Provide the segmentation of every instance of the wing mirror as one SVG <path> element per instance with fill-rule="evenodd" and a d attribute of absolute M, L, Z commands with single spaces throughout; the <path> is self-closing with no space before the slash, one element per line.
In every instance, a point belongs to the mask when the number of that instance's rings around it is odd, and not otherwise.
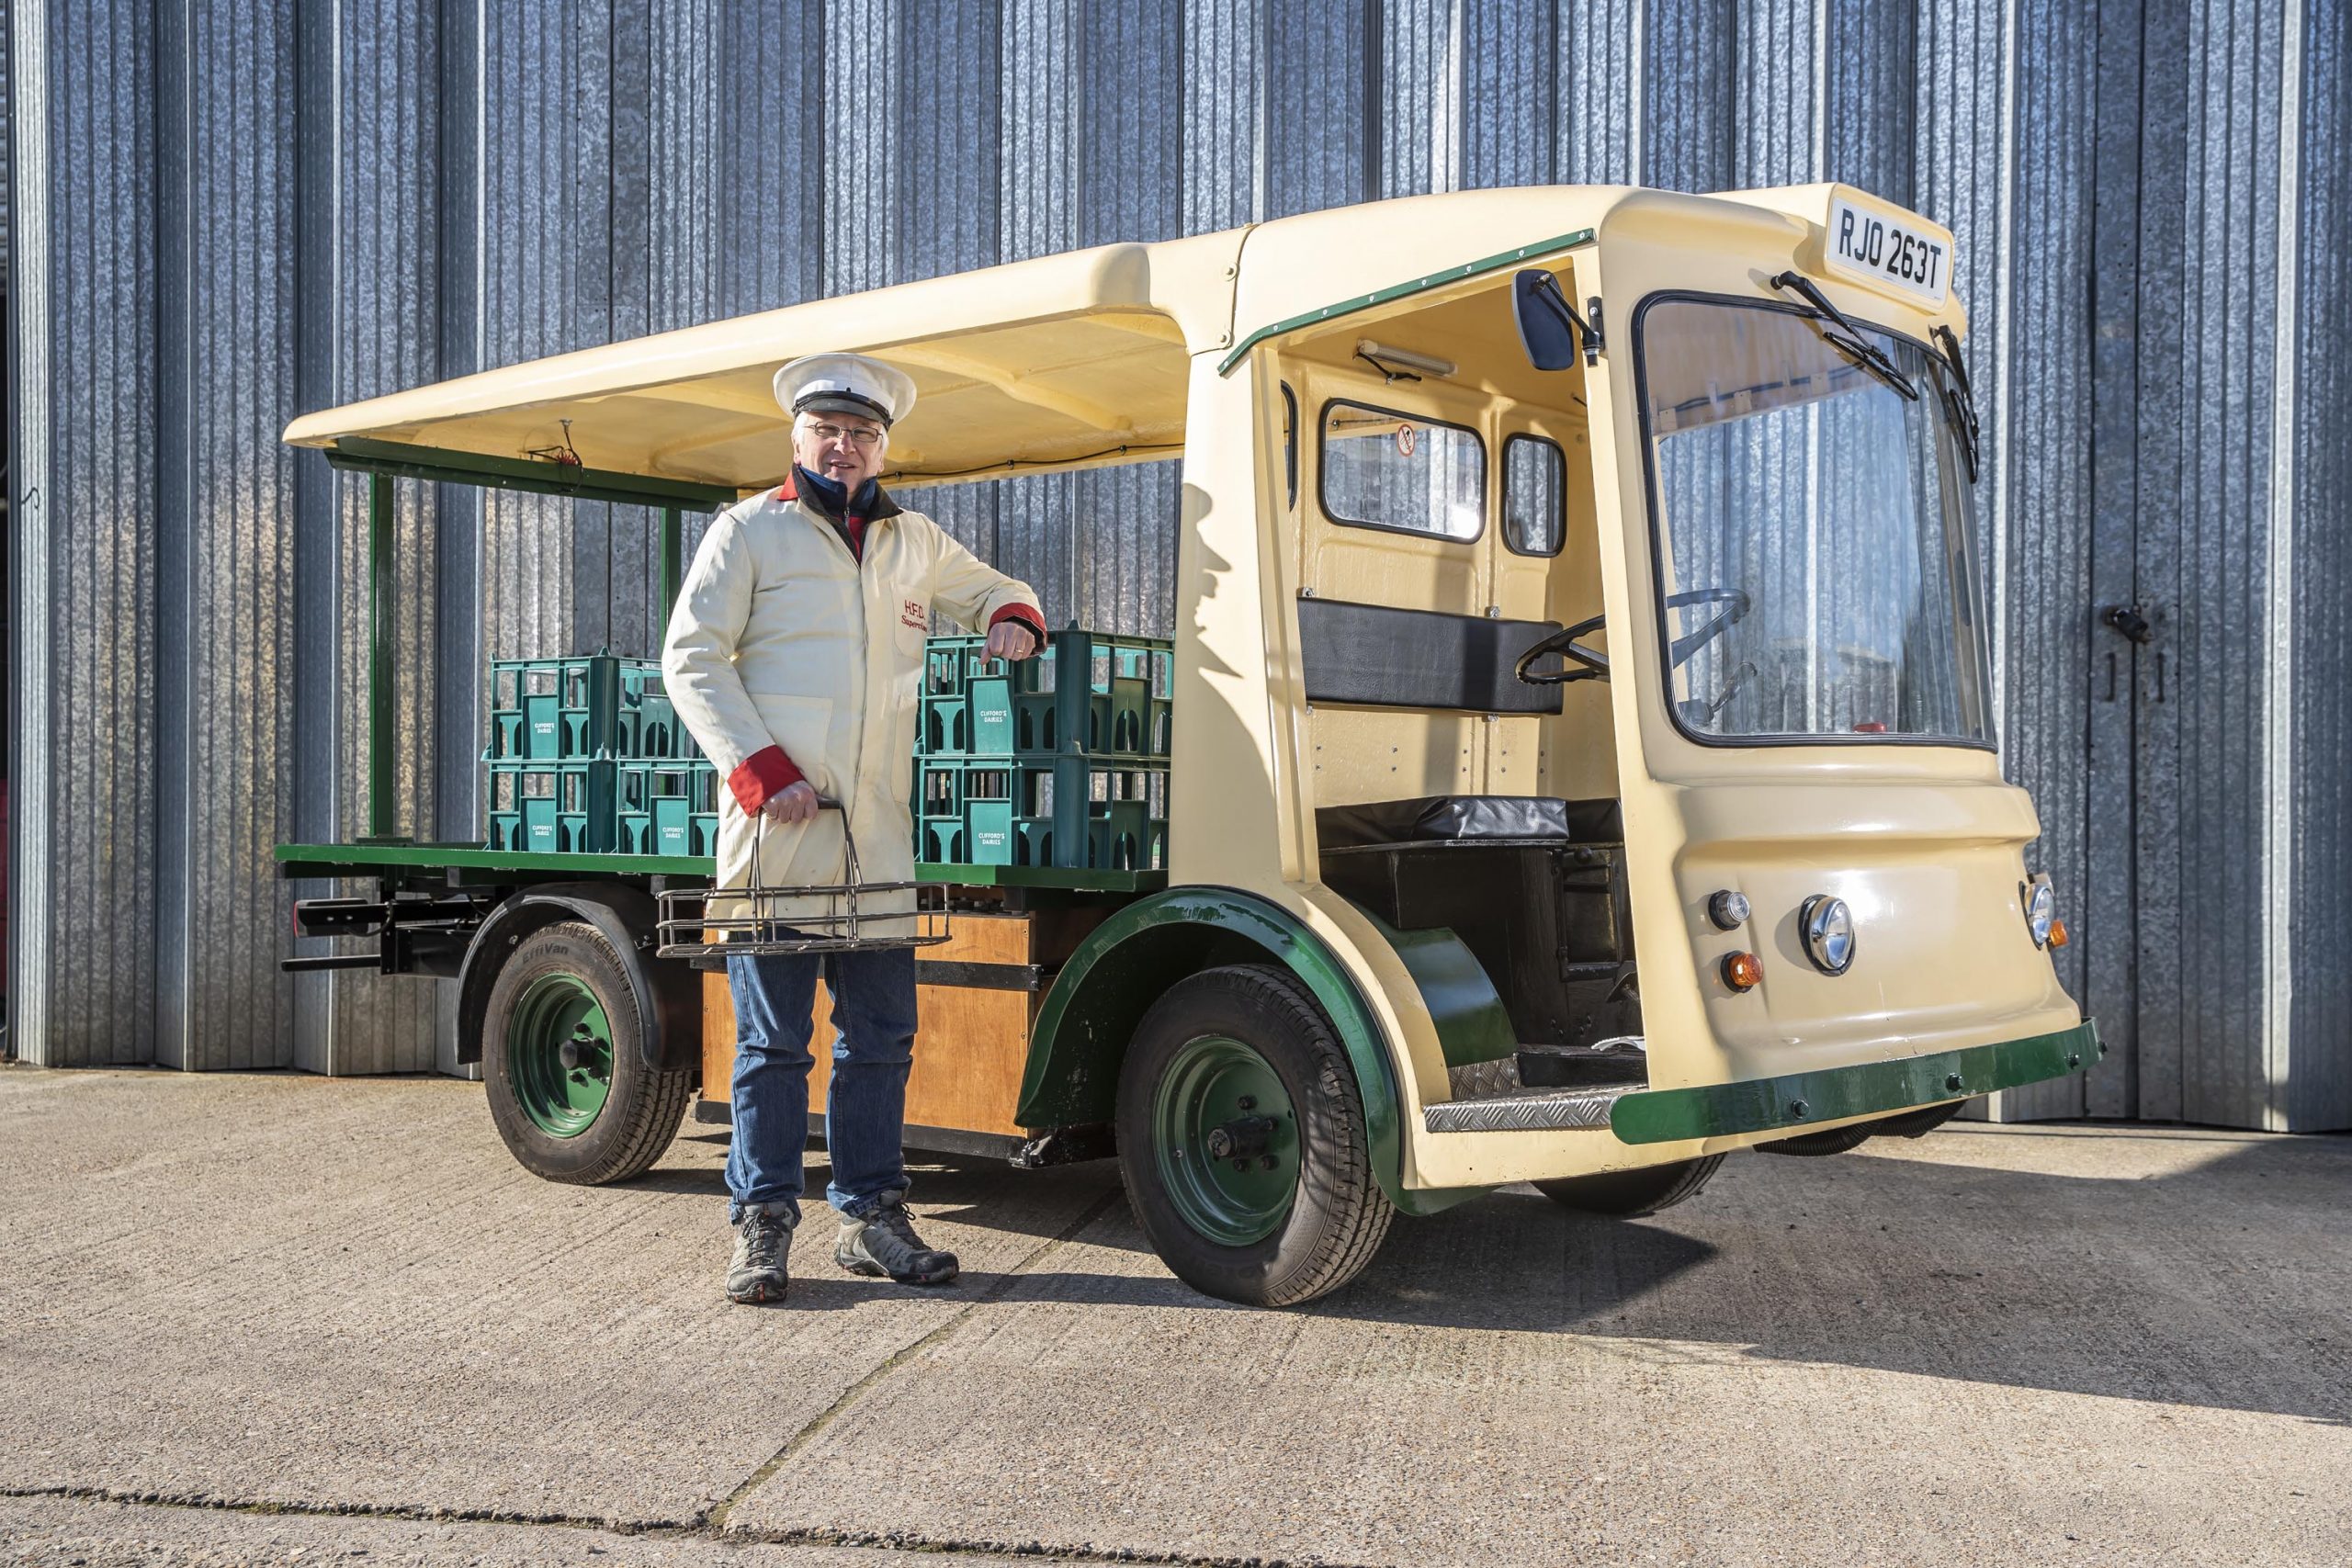
<path fill-rule="evenodd" d="M 1598 296 L 1588 300 L 1589 316 L 1579 315 L 1565 297 L 1554 274 L 1539 268 L 1518 271 L 1513 279 L 1513 308 L 1520 338 L 1530 363 L 1538 370 L 1555 371 L 1573 367 L 1580 345 L 1586 366 L 1595 366 L 1603 346 L 1600 301 Z"/>

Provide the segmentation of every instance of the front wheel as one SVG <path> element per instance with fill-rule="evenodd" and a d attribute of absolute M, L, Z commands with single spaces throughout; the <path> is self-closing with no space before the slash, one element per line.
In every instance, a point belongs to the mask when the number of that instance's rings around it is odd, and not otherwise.
<path fill-rule="evenodd" d="M 1180 1279 L 1206 1294 L 1254 1306 L 1294 1306 L 1339 1289 L 1371 1262 L 1395 1214 L 1374 1175 L 1361 1094 L 1351 1064 L 1308 991 L 1290 975 L 1267 966 L 1237 965 L 1204 971 L 1171 987 L 1142 1020 L 1123 1067 L 1117 1095 L 1117 1134 L 1123 1179 L 1136 1217 L 1159 1256 Z"/>
<path fill-rule="evenodd" d="M 577 920 L 546 926 L 524 938 L 503 964 L 492 987 L 483 1021 L 482 1053 L 488 1099 L 497 1132 L 521 1165 L 547 1180 L 599 1186 L 628 1179 L 649 1168 L 674 1136 L 694 1085 L 690 1071 L 659 1072 L 647 1066 L 642 1048 L 644 1026 L 622 958 L 594 927 Z"/>
<path fill-rule="evenodd" d="M 1636 1169 L 1534 1182 L 1535 1186 L 1555 1202 L 1577 1212 L 1627 1219 L 1654 1213 L 1697 1196 L 1725 1157 L 1715 1154 L 1696 1159 Z"/>

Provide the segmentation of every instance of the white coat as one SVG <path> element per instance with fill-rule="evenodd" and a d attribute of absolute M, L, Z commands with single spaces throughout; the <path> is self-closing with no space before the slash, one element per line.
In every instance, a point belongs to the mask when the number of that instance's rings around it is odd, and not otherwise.
<path fill-rule="evenodd" d="M 865 525 L 862 563 L 831 523 L 785 487 L 743 501 L 717 516 L 700 541 L 669 624 L 661 664 L 677 714 L 716 766 L 720 782 L 717 886 L 792 886 L 843 883 L 842 813 L 822 811 L 808 824 L 764 823 L 754 872 L 754 826 L 726 784 L 749 757 L 778 745 L 820 796 L 842 803 L 865 883 L 909 881 L 914 873 L 910 792 L 926 636 L 933 610 L 978 631 L 1007 605 L 1023 605 L 1044 621 L 1030 587 L 989 567 L 925 515 L 903 511 Z M 825 910 L 804 899 L 765 911 L 780 920 Z M 910 895 L 881 907 L 910 908 Z"/>

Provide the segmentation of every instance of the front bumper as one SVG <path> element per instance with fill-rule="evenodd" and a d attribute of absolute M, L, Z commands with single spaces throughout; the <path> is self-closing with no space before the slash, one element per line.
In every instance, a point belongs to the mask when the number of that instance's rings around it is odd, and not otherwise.
<path fill-rule="evenodd" d="M 1815 1126 L 1862 1116 L 1883 1114 L 2063 1077 L 2098 1060 L 2106 1050 L 2091 1020 L 2073 1029 L 1956 1051 L 1742 1082 L 1628 1094 L 1616 1100 L 1609 1118 L 1616 1138 L 1628 1145 L 1653 1144 Z"/>

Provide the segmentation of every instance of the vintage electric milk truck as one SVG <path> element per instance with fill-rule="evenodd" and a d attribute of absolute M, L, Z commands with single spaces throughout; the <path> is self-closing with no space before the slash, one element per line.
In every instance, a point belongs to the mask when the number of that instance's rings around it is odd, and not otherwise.
<path fill-rule="evenodd" d="M 1021 674 L 936 643 L 907 748 L 922 887 L 921 1031 L 908 1102 L 909 1145 L 1038 1165 L 1115 1155 L 1142 1226 L 1171 1270 L 1213 1295 L 1278 1306 L 1335 1290 L 1369 1262 L 1392 1221 L 1516 1181 L 1590 1213 L 1642 1214 L 1692 1196 L 1729 1151 L 1826 1152 L 1935 1124 L 1966 1098 L 2079 1070 L 2101 1047 L 2052 971 L 2053 892 L 2024 853 L 2039 831 L 2031 801 L 2000 773 L 1974 489 L 1981 457 L 1949 232 L 1856 189 L 1828 185 L 1701 197 L 1620 187 L 1483 190 L 1376 203 L 1161 243 L 1114 245 L 786 309 L 501 369 L 298 419 L 285 437 L 371 478 L 377 585 L 389 581 L 390 486 L 409 479 L 528 490 L 662 508 L 663 588 L 677 583 L 681 512 L 720 507 L 785 477 L 788 423 L 767 390 L 778 365 L 820 349 L 874 355 L 915 378 L 921 401 L 893 434 L 891 486 L 1182 458 L 1171 644 L 1072 632 Z M 342 941 L 291 963 L 443 977 L 458 985 L 462 1059 L 481 1063 L 498 1130 L 526 1166 L 559 1181 L 627 1180 L 659 1156 L 686 1112 L 723 1122 L 733 1034 L 725 985 L 692 956 L 728 930 L 698 926 L 720 793 L 691 794 L 691 739 L 667 731 L 658 678 L 619 660 L 502 664 L 493 701 L 489 842 L 286 845 L 282 871 L 370 890 L 299 906 L 300 931 Z M 390 822 L 389 605 L 374 587 L 370 826 Z M 1010 715 L 1037 732 L 983 741 Z"/>

